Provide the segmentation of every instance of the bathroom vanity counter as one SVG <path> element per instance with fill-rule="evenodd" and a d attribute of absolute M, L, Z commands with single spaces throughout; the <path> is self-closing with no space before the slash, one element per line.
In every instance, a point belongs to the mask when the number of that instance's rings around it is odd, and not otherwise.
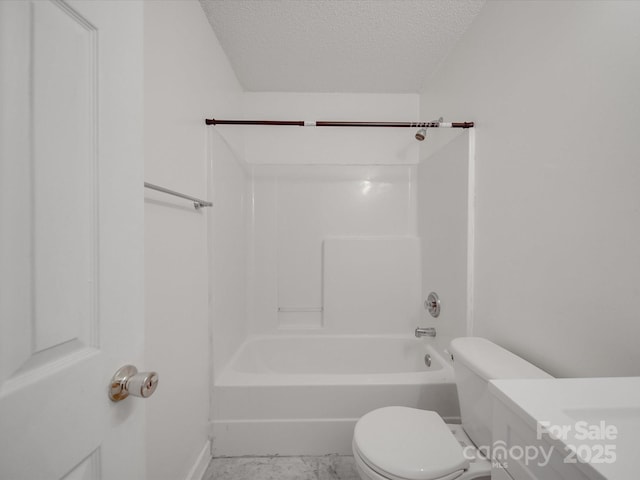
<path fill-rule="evenodd" d="M 493 469 L 502 470 L 496 477 L 504 478 L 504 470 L 515 480 L 522 478 L 556 479 L 588 479 L 627 480 L 638 477 L 638 461 L 640 457 L 640 377 L 613 377 L 605 378 L 491 380 L 490 391 L 494 397 L 493 448 L 496 461 Z"/>

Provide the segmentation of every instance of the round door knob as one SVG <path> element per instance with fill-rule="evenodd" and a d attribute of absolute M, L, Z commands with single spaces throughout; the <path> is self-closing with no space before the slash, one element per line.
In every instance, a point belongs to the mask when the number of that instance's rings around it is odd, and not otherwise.
<path fill-rule="evenodd" d="M 143 398 L 151 396 L 155 391 L 158 385 L 159 377 L 156 372 L 139 372 L 135 366 L 129 365 L 125 365 L 118 370 L 111 379 L 109 391 L 109 398 L 115 402 L 120 401 L 131 395 Z"/>

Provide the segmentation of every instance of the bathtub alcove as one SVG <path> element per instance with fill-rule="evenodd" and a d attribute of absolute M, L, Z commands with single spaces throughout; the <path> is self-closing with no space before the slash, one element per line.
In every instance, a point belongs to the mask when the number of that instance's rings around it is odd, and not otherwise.
<path fill-rule="evenodd" d="M 352 431 L 358 418 L 376 407 L 399 405 L 434 410 L 452 424 L 460 419 L 452 366 L 446 348 L 450 339 L 467 333 L 467 196 L 470 135 L 466 130 L 432 143 L 433 151 L 421 152 L 412 132 L 368 129 L 324 129 L 243 127 L 243 147 L 226 156 L 215 153 L 233 148 L 234 126 L 220 126 L 210 129 L 211 191 L 210 251 L 213 359 L 212 420 L 211 428 L 213 456 L 351 454 Z M 333 118 L 381 118 L 392 121 L 418 117 L 415 95 L 335 95 L 256 93 L 246 95 L 246 117 L 306 117 L 321 110 Z M 431 318 L 422 306 L 430 291 L 437 291 L 444 305 L 439 319 Z M 418 327 L 436 327 L 437 338 L 416 338 L 413 331 Z"/>

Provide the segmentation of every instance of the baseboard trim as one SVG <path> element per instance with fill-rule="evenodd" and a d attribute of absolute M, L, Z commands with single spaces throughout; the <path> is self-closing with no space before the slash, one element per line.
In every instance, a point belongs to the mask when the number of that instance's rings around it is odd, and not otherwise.
<path fill-rule="evenodd" d="M 188 474 L 184 480 L 202 480 L 205 473 L 212 457 L 211 452 L 211 443 L 208 439 L 199 454 L 193 466 Z"/>

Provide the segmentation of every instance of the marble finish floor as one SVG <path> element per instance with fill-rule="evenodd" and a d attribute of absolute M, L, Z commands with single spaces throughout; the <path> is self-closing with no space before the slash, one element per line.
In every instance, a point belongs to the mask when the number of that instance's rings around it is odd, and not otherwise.
<path fill-rule="evenodd" d="M 353 456 L 327 455 L 326 456 L 270 457 L 236 457 L 214 458 L 211 462 L 202 480 L 360 480 L 356 470 Z"/>

